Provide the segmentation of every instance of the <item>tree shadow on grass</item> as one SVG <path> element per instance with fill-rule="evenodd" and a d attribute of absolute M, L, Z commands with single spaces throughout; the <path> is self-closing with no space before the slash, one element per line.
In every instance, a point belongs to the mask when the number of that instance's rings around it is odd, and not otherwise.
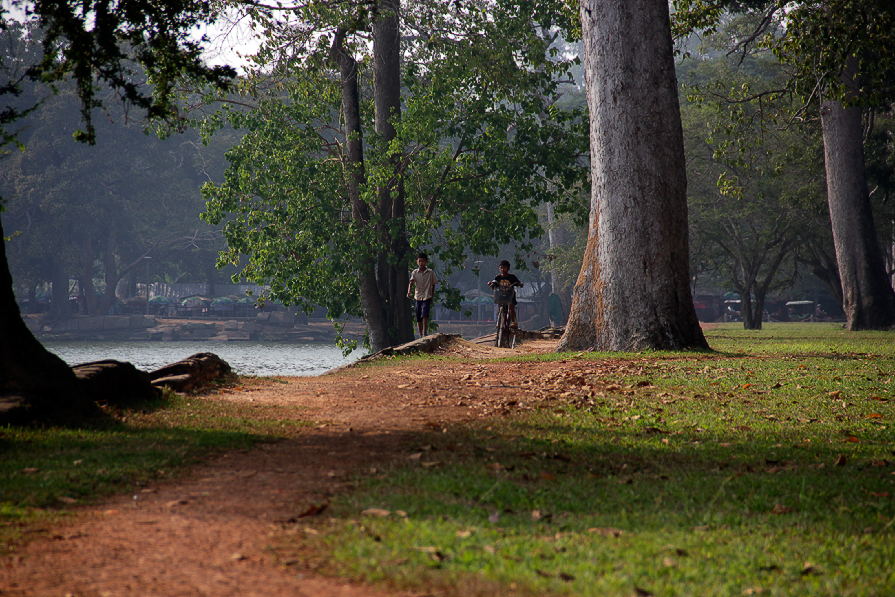
<path fill-rule="evenodd" d="M 422 516 L 446 516 L 471 524 L 485 524 L 496 512 L 503 524 L 531 525 L 531 511 L 546 513 L 565 530 L 585 531 L 591 527 L 624 525 L 630 531 L 641 532 L 672 528 L 684 530 L 703 525 L 812 525 L 843 532 L 857 532 L 895 517 L 891 494 L 890 468 L 878 449 L 867 450 L 839 445 L 797 445 L 785 434 L 716 434 L 698 439 L 661 435 L 652 430 L 600 433 L 589 444 L 561 442 L 546 438 L 568 434 L 568 429 L 514 424 L 512 439 L 474 433 L 462 438 L 429 437 L 432 448 L 414 465 L 400 467 L 399 475 L 368 483 L 365 490 L 385 497 L 403 510 Z M 884 433 L 864 440 L 885 443 Z"/>

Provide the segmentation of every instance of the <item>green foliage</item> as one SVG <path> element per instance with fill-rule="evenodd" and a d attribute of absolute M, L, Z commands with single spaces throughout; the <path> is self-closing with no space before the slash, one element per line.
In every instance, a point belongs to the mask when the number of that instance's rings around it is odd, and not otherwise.
<path fill-rule="evenodd" d="M 824 2 L 800 2 L 786 12 L 786 35 L 770 46 L 781 61 L 793 66 L 792 79 L 793 88 L 803 96 L 808 98 L 843 99 L 852 104 L 875 105 L 891 100 L 892 69 L 895 64 L 895 6 L 887 0 L 832 0 Z M 840 79 L 851 57 L 858 58 L 857 70 L 860 74 L 857 90 L 853 90 Z"/>
<path fill-rule="evenodd" d="M 42 49 L 40 57 L 23 68 L 20 81 L 27 80 L 53 86 L 70 78 L 74 79 L 81 104 L 80 116 L 86 128 L 75 133 L 76 139 L 90 143 L 96 142 L 92 111 L 104 105 L 98 90 L 107 86 L 119 91 L 120 100 L 143 111 L 152 118 L 167 119 L 176 116 L 172 93 L 174 83 L 183 75 L 201 79 L 218 88 L 226 88 L 236 71 L 229 67 L 208 67 L 201 60 L 202 45 L 207 39 L 194 39 L 193 34 L 197 27 L 214 20 L 216 8 L 212 2 L 202 0 L 189 2 L 136 0 L 115 1 L 103 0 L 86 4 L 74 1 L 33 3 L 22 0 L 12 0 L 0 9 L 4 30 L 8 25 L 8 12 L 23 12 L 26 20 L 38 23 L 41 29 L 40 42 Z M 0 86 L 0 92 L 16 94 L 17 83 Z M 11 115 L 14 120 L 25 113 L 20 110 Z"/>
<path fill-rule="evenodd" d="M 687 156 L 691 238 L 691 271 L 703 288 L 713 285 L 736 290 L 744 300 L 743 307 L 750 309 L 743 325 L 760 328 L 764 299 L 770 293 L 791 286 L 798 275 L 798 257 L 807 253 L 812 239 L 825 237 L 814 224 L 827 218 L 824 200 L 822 164 L 816 130 L 807 127 L 795 128 L 787 124 L 799 106 L 785 89 L 786 77 L 776 59 L 767 54 L 748 58 L 740 63 L 722 57 L 697 61 L 686 70 L 684 87 L 690 101 L 681 104 Z"/>
<path fill-rule="evenodd" d="M 887 165 L 890 144 L 878 142 L 892 135 L 884 116 L 890 108 L 892 29 L 884 25 L 892 19 L 890 3 L 814 2 L 675 2 L 679 34 L 699 33 L 702 40 L 696 52 L 680 65 L 688 101 L 708 110 L 690 119 L 710 123 L 697 137 L 705 137 L 705 146 L 694 142 L 688 149 L 688 168 L 695 218 L 695 254 L 706 254 L 707 244 L 697 238 L 707 232 L 705 215 L 712 220 L 712 205 L 723 205 L 722 215 L 740 220 L 747 209 L 769 221 L 787 217 L 799 238 L 797 260 L 807 265 L 839 297 L 842 292 L 832 248 L 819 128 L 819 99 L 844 99 L 846 91 L 842 77 L 850 57 L 855 55 L 860 78 L 847 101 L 868 106 L 866 157 L 871 188 L 877 189 L 871 196 L 876 222 L 891 220 L 886 198 L 891 187 Z M 891 226 L 877 227 L 882 240 L 891 238 Z M 718 190 L 713 192 L 706 183 L 709 177 Z M 700 197 L 719 196 L 707 204 Z M 712 148 L 711 160 L 704 153 L 705 148 Z"/>
<path fill-rule="evenodd" d="M 586 181 L 587 125 L 583 109 L 558 109 L 559 83 L 573 61 L 559 55 L 554 44 L 559 28 L 568 26 L 568 16 L 548 4 L 501 2 L 481 6 L 471 3 L 451 8 L 412 4 L 401 11 L 402 27 L 408 40 L 402 46 L 401 114 L 390 117 L 397 137 L 385 144 L 374 119 L 372 98 L 377 89 L 360 26 L 351 25 L 345 44 L 358 62 L 364 158 L 361 171 L 344 154 L 349 134 L 341 111 L 340 81 L 327 57 L 334 28 L 374 18 L 358 7 L 308 5 L 301 9 L 313 27 L 306 30 L 289 23 L 277 25 L 269 14 L 250 11 L 251 16 L 271 25 L 270 40 L 255 57 L 259 67 L 274 69 L 251 75 L 244 92 L 258 102 L 254 110 L 225 110 L 233 125 L 248 131 L 242 143 L 228 154 L 231 165 L 224 185 L 205 185 L 208 222 L 224 222 L 228 246 L 219 263 L 241 264 L 240 276 L 269 285 L 272 297 L 308 309 L 315 304 L 325 305 L 332 317 L 361 314 L 357 274 L 362 264 L 380 259 L 403 269 L 413 255 L 399 255 L 389 248 L 396 242 L 427 252 L 442 281 L 471 255 L 495 255 L 500 244 L 517 243 L 519 252 L 529 251 L 532 239 L 542 234 L 534 207 L 552 200 L 560 212 L 580 209 L 571 191 Z M 404 213 L 399 216 L 382 210 L 380 190 L 400 178 Z M 348 178 L 359 171 L 363 175 L 359 191 L 368 219 L 350 205 Z M 298 47 L 287 57 L 274 51 L 287 34 Z M 456 292 L 441 288 L 449 305 L 460 297 Z"/>
<path fill-rule="evenodd" d="M 240 274 L 248 279 L 272 282 L 271 296 L 282 301 L 288 297 L 303 309 L 311 310 L 314 304 L 327 305 L 333 317 L 346 313 L 357 314 L 359 307 L 351 276 L 365 246 L 358 242 L 358 235 L 365 232 L 352 225 L 346 193 L 342 188 L 344 174 L 336 143 L 326 138 L 333 103 L 338 104 L 338 83 L 320 73 L 311 73 L 289 90 L 287 102 L 275 98 L 261 102 L 257 109 L 246 112 L 229 111 L 233 127 L 248 131 L 242 141 L 226 154 L 230 164 L 223 185 L 206 184 L 202 191 L 209 205 L 202 218 L 214 223 L 223 221 L 228 247 L 220 261 L 240 264 L 240 254 L 248 256 Z M 321 134 L 314 124 L 325 128 Z"/>

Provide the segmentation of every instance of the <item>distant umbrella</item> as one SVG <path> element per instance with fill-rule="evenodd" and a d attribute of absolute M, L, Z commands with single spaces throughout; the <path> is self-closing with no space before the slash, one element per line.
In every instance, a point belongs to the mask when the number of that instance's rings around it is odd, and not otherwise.
<path fill-rule="evenodd" d="M 488 298 L 490 300 L 492 296 L 492 292 L 491 289 L 484 291 L 477 289 L 471 289 L 465 293 L 465 297 L 467 301 L 472 302 L 476 302 L 476 299 L 484 297 Z"/>
<path fill-rule="evenodd" d="M 190 296 L 184 297 L 179 300 L 179 304 L 189 307 L 196 307 L 205 305 L 207 303 L 211 302 L 211 299 L 198 295 L 192 295 Z"/>
<path fill-rule="evenodd" d="M 150 304 L 172 304 L 173 300 L 168 297 L 159 295 L 152 298 L 149 301 Z"/>
<path fill-rule="evenodd" d="M 227 297 L 218 297 L 211 302 L 211 306 L 226 305 L 231 305 L 235 303 L 234 299 Z"/>

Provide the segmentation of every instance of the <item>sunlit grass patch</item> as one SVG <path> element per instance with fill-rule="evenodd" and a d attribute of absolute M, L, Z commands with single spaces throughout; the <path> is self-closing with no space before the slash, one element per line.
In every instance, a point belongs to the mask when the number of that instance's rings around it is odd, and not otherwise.
<path fill-rule="evenodd" d="M 789 355 L 838 355 L 843 356 L 885 354 L 892 355 L 894 339 L 892 332 L 880 331 L 849 332 L 839 323 L 764 323 L 762 330 L 744 330 L 742 324 L 729 323 L 713 326 L 704 332 L 712 349 L 721 352 L 740 352 L 744 354 Z"/>
<path fill-rule="evenodd" d="M 632 595 L 637 587 L 656 595 L 737 594 L 757 587 L 767 591 L 795 582 L 798 594 L 878 594 L 891 584 L 895 554 L 892 467 L 881 462 L 879 442 L 828 444 L 815 436 L 815 447 L 792 444 L 783 434 L 763 433 L 745 440 L 736 434 L 708 436 L 696 430 L 666 437 L 631 424 L 608 427 L 588 412 L 562 418 L 543 412 L 449 440 L 432 435 L 413 466 L 395 468 L 382 477 L 365 480 L 362 490 L 333 504 L 335 518 L 306 537 L 318 547 L 321 536 L 331 552 L 330 570 L 360 578 L 386 581 L 401 587 L 439 586 L 448 594 L 467 594 L 483 580 L 500 583 L 497 593 L 489 584 L 480 594 L 518 594 Z"/>
<path fill-rule="evenodd" d="M 882 595 L 895 586 L 895 370 L 895 336 L 887 334 L 840 335 L 836 329 L 791 324 L 759 342 L 722 328 L 708 333 L 732 336 L 727 347 L 716 353 L 579 355 L 580 367 L 546 372 L 549 379 L 575 378 L 574 384 L 550 394 L 549 383 L 533 411 L 424 437 L 408 450 L 406 463 L 361 479 L 357 491 L 334 500 L 331 520 L 298 525 L 299 545 L 325 546 L 324 570 L 401 587 L 458 595 L 792 595 Z"/>

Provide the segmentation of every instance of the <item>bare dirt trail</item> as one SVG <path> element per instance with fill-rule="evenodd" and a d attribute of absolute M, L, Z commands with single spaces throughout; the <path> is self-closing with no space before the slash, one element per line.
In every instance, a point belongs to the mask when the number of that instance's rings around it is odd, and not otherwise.
<path fill-rule="evenodd" d="M 244 452 L 226 454 L 196 468 L 179 480 L 143 489 L 139 494 L 118 496 L 88 510 L 64 527 L 46 529 L 11 555 L 0 558 L 0 597 L 101 597 L 258 596 L 369 597 L 409 593 L 384 593 L 370 587 L 307 574 L 303 566 L 279 561 L 271 548 L 284 523 L 301 515 L 309 506 L 325 504 L 330 496 L 347 488 L 350 476 L 411 454 L 418 433 L 501 412 L 534 398 L 535 388 L 525 386 L 549 369 L 581 367 L 581 363 L 490 363 L 481 359 L 552 350 L 556 341 L 532 341 L 513 351 L 480 346 L 459 340 L 443 351 L 461 360 L 434 364 L 422 361 L 399 363 L 380 369 L 358 368 L 316 378 L 254 379 L 234 391 L 207 398 L 293 406 L 294 417 L 316 423 L 291 439 Z"/>

